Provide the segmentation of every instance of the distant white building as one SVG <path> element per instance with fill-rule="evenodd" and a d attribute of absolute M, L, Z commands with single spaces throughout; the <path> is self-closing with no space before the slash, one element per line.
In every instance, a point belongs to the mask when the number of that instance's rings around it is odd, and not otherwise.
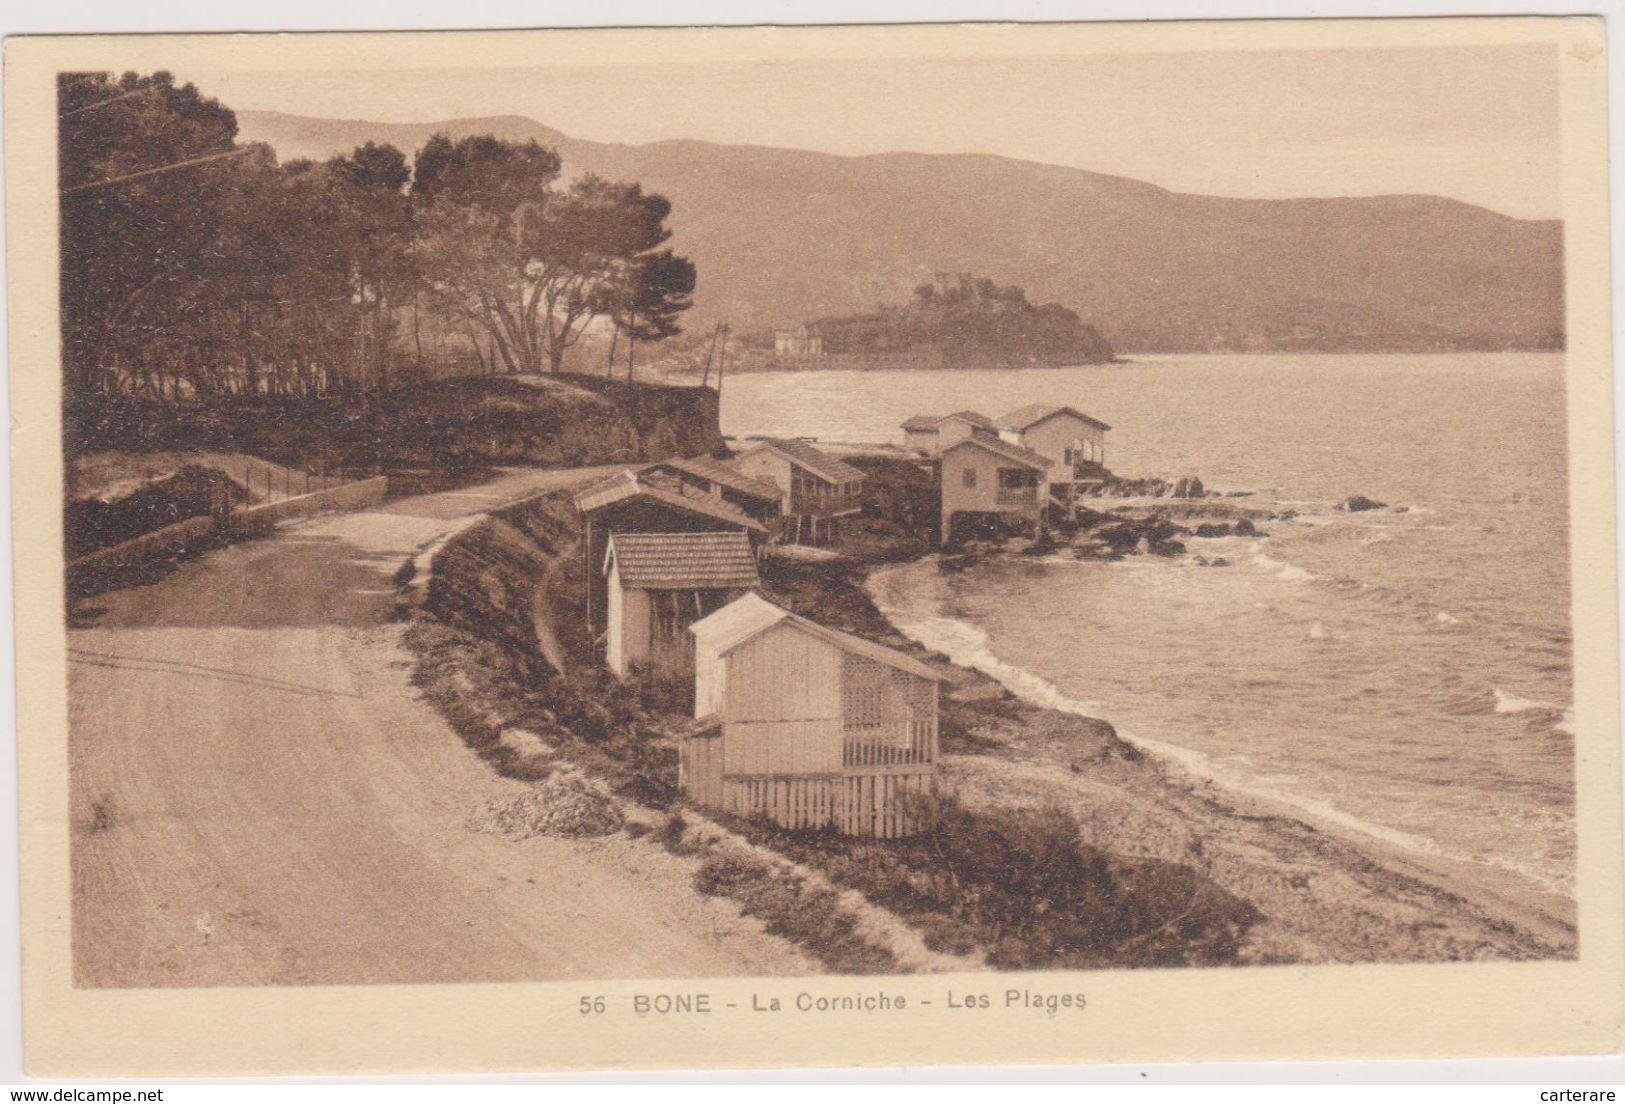
<path fill-rule="evenodd" d="M 935 456 L 975 432 L 999 433 L 999 426 L 994 420 L 975 411 L 965 410 L 946 415 L 914 415 L 902 424 L 905 446 Z"/>
<path fill-rule="evenodd" d="M 823 355 L 823 338 L 804 324 L 794 328 L 775 330 L 775 355 L 783 357 L 803 357 Z"/>

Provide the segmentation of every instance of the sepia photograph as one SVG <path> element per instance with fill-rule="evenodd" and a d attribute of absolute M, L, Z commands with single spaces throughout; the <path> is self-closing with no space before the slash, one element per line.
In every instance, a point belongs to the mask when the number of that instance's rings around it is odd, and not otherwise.
<path fill-rule="evenodd" d="M 869 28 L 856 39 L 705 30 L 686 54 L 595 45 L 594 32 L 539 32 L 482 55 L 444 36 L 377 52 L 156 38 L 8 47 L 11 109 L 29 83 L 50 191 L 13 191 L 8 222 L 36 221 L 57 255 L 38 355 L 11 365 L 49 494 L 18 499 L 46 535 L 15 547 L 47 583 L 61 650 L 36 656 L 61 717 L 39 785 L 62 807 L 35 839 L 62 852 L 50 982 L 87 1000 L 190 1000 L 189 992 L 569 983 L 548 1000 L 573 1023 L 774 1013 L 777 1032 L 839 1014 L 1028 1016 L 1064 1033 L 1097 1017 L 1089 979 L 1317 976 L 1309 967 L 1618 964 L 1618 749 L 1612 521 L 1581 557 L 1575 512 L 1613 500 L 1610 441 L 1571 420 L 1577 406 L 1610 419 L 1606 261 L 1574 277 L 1579 157 L 1601 173 L 1607 151 L 1566 121 L 1565 80 L 1603 50 L 1589 22 L 1490 20 L 1474 33 L 1177 37 Z M 1603 836 L 1589 875 L 1581 860 L 1581 761 L 1594 763 Z M 1579 687 L 1576 610 L 1595 609 L 1591 684 Z"/>

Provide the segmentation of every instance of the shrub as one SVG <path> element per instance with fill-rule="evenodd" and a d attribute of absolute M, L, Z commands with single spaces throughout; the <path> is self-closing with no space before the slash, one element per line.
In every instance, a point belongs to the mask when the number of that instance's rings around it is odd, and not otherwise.
<path fill-rule="evenodd" d="M 912 837 L 891 841 L 851 841 L 828 833 L 749 828 L 758 838 L 908 919 L 934 950 L 964 953 L 978 947 L 986 951 L 989 964 L 1002 969 L 1207 965 L 1234 962 L 1246 931 L 1261 918 L 1252 905 L 1232 895 L 1188 867 L 1155 861 L 1126 862 L 1082 842 L 1075 819 L 1062 809 L 986 810 L 970 808 L 952 796 L 915 797 L 910 812 L 919 831 Z"/>
<path fill-rule="evenodd" d="M 762 859 L 724 852 L 707 857 L 695 874 L 694 885 L 701 893 L 733 899 L 745 914 L 762 920 L 766 932 L 787 939 L 808 951 L 833 973 L 860 974 L 895 972 L 898 965 L 890 950 L 870 942 L 857 931 L 856 921 L 840 908 L 838 895 L 829 889 L 809 887 L 800 877 Z"/>

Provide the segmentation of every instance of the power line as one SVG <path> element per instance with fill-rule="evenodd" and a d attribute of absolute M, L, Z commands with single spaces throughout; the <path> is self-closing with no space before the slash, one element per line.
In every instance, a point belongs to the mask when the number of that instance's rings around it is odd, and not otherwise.
<path fill-rule="evenodd" d="M 110 104 L 129 99 L 134 97 L 148 94 L 155 90 L 151 88 L 144 88 L 112 97 L 73 109 L 59 114 L 58 118 L 63 119 Z"/>
<path fill-rule="evenodd" d="M 203 157 L 191 159 L 108 179 L 75 186 L 61 190 L 61 194 L 65 196 L 110 186 L 171 171 L 194 166 L 244 154 L 252 151 L 254 147 L 246 146 L 241 148 Z"/>

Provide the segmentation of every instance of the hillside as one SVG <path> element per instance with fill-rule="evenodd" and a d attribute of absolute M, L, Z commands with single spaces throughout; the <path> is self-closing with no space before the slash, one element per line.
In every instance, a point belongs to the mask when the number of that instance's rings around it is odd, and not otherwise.
<path fill-rule="evenodd" d="M 1350 351 L 1562 347 L 1562 228 L 1560 222 L 1521 220 L 1435 196 L 1254 200 L 1185 195 L 1124 178 L 986 155 L 887 154 L 857 157 L 683 140 L 634 146 L 584 142 L 515 115 L 420 124 L 382 124 L 241 111 L 241 139 L 268 142 L 282 158 L 330 156 L 372 139 L 413 150 L 435 131 L 535 139 L 558 149 L 570 174 L 588 171 L 642 182 L 674 201 L 675 247 L 695 259 L 701 280 L 689 329 L 723 317 L 739 331 L 861 311 L 901 298 L 937 272 L 974 271 L 1077 310 L 1121 352 L 1283 349 Z"/>

